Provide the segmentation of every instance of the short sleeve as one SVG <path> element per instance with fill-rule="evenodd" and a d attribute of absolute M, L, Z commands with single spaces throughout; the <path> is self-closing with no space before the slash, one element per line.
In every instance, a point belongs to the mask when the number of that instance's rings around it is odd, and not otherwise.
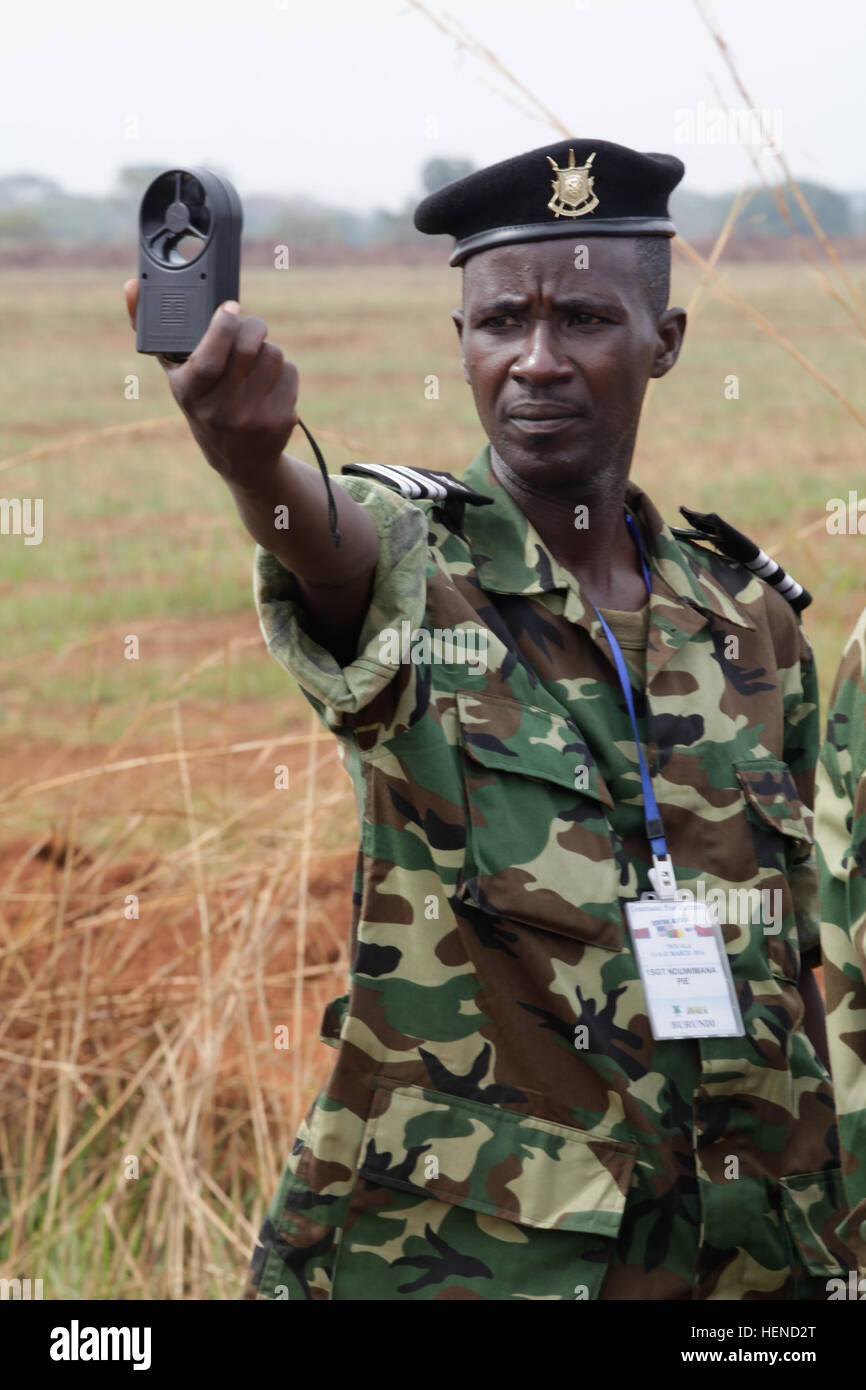
<path fill-rule="evenodd" d="M 356 658 L 342 669 L 332 654 L 309 637 L 300 624 L 303 608 L 293 574 L 260 545 L 256 547 L 253 570 L 254 598 L 261 630 L 270 653 L 292 675 L 329 728 L 346 732 L 359 722 L 355 717 L 375 702 L 381 720 L 389 703 L 385 694 L 400 672 L 399 661 L 386 659 L 395 646 L 382 640 L 383 631 L 400 629 L 400 624 L 407 621 L 412 628 L 421 626 L 425 615 L 428 550 L 426 513 L 418 506 L 371 479 L 352 477 L 331 478 L 332 484 L 343 488 L 373 517 L 379 540 L 379 552 L 370 604 L 360 633 Z"/>

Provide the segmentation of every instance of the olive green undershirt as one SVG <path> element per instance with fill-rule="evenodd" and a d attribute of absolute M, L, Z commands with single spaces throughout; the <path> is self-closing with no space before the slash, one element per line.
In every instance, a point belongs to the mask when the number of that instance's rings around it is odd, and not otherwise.
<path fill-rule="evenodd" d="M 641 685 L 645 685 L 646 675 L 646 646 L 649 622 L 649 603 L 636 611 L 624 611 L 605 609 L 599 610 L 608 624 L 622 649 L 626 662 L 638 677 Z"/>

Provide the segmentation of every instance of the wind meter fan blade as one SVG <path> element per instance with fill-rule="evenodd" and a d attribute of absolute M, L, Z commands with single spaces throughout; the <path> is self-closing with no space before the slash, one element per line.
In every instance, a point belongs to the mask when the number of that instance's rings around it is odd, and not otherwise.
<path fill-rule="evenodd" d="M 174 361 L 184 361 L 201 339 L 218 305 L 226 300 L 239 298 L 242 209 L 238 194 L 228 179 L 202 167 L 170 169 L 158 175 L 144 192 L 139 211 L 139 293 L 137 317 L 137 351 L 163 355 Z"/>
<path fill-rule="evenodd" d="M 154 260 L 164 267 L 185 266 L 198 256 L 207 242 L 212 225 L 212 211 L 205 189 L 199 180 L 188 173 L 177 170 L 160 176 L 148 189 L 141 206 L 140 223 L 141 237 Z M 178 249 L 181 244 L 185 247 L 183 253 Z"/>

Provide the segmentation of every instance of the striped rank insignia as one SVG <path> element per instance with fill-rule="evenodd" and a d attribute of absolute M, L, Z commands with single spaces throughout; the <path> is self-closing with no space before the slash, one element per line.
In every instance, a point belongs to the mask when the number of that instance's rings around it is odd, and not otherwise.
<path fill-rule="evenodd" d="M 416 468 L 405 465 L 392 465 L 355 463 L 344 466 L 341 471 L 344 475 L 369 476 L 399 491 L 403 496 L 412 500 L 427 498 L 434 500 L 450 528 L 458 531 L 462 528 L 464 506 L 468 503 L 479 505 L 491 504 L 494 499 L 476 491 L 447 472 Z"/>
<path fill-rule="evenodd" d="M 702 514 L 682 506 L 678 509 L 694 529 L 690 531 L 674 527 L 674 533 L 685 538 L 710 541 L 720 552 L 743 565 L 778 591 L 798 614 L 812 603 L 812 595 L 749 538 L 714 513 Z"/>

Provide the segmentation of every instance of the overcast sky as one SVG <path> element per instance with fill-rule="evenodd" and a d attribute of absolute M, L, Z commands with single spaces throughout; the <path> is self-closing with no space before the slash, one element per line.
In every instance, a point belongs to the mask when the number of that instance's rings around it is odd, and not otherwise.
<path fill-rule="evenodd" d="M 560 137 L 503 98 L 506 82 L 453 44 L 403 0 L 76 0 L 41 0 L 5 6 L 0 51 L 0 174 L 28 171 L 55 177 L 71 192 L 105 193 L 120 165 L 212 163 L 229 174 L 241 192 L 303 193 L 362 211 L 378 206 L 395 208 L 418 191 L 418 167 L 432 155 L 467 155 L 480 166 Z M 444 6 L 430 0 L 436 14 L 451 11 L 577 134 L 678 154 L 687 165 L 686 186 L 710 192 L 729 190 L 752 177 L 744 145 L 708 143 L 713 107 L 732 107 L 744 106 L 691 0 L 453 0 Z M 861 0 L 708 0 L 757 107 L 766 110 L 795 173 L 844 190 L 866 189 L 864 150 L 866 8 Z"/>

